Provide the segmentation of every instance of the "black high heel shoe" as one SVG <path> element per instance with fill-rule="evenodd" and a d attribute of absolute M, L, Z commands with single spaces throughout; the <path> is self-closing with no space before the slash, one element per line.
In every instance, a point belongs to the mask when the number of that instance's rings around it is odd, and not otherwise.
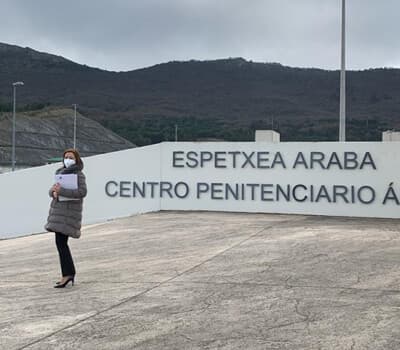
<path fill-rule="evenodd" d="M 54 287 L 55 288 L 65 288 L 71 280 L 72 284 L 73 287 L 74 283 L 74 276 L 73 276 L 71 277 L 70 277 L 63 283 L 58 282 Z"/>

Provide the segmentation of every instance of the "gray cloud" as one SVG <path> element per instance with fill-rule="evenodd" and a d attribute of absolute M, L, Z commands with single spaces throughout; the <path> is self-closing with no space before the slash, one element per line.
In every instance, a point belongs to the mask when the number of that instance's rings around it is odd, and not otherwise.
<path fill-rule="evenodd" d="M 75 0 L 65 1 L 43 0 L 3 0 L 1 4 L 0 41 L 32 48 L 60 55 L 77 62 L 112 70 L 130 70 L 172 60 L 211 59 L 240 56 L 258 62 L 277 62 L 292 66 L 337 69 L 339 65 L 340 29 L 340 0 L 113 0 Z M 400 25 L 397 19 L 400 3 L 394 0 L 347 0 L 347 64 L 350 69 L 390 66 L 400 67 L 400 50 L 396 38 Z"/>

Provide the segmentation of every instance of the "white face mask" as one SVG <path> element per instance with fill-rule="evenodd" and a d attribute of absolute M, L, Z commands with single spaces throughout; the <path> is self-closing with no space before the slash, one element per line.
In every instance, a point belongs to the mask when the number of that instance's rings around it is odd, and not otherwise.
<path fill-rule="evenodd" d="M 68 168 L 76 163 L 75 160 L 67 158 L 64 158 L 64 164 L 66 168 Z"/>

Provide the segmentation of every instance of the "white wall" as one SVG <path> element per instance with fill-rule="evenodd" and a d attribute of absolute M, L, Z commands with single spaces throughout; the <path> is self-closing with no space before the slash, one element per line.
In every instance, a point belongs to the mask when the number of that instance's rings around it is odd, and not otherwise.
<path fill-rule="evenodd" d="M 273 130 L 256 130 L 255 133 L 255 142 L 280 142 L 280 133 L 277 132 Z"/>
<path fill-rule="evenodd" d="M 382 140 L 383 142 L 387 142 L 400 141 L 400 132 L 392 131 L 389 130 L 382 133 Z"/>
<path fill-rule="evenodd" d="M 400 200 L 400 181 L 398 175 L 400 171 L 400 154 L 399 149 L 400 143 L 346 143 L 326 142 L 314 143 L 310 142 L 298 143 L 250 143 L 212 143 L 198 144 L 194 143 L 164 144 L 162 148 L 162 158 L 163 180 L 176 181 L 188 181 L 193 188 L 197 182 L 204 182 L 272 184 L 303 184 L 307 186 L 314 185 L 323 185 L 327 186 L 338 185 L 372 186 L 376 191 L 376 199 L 373 204 L 351 203 L 345 203 L 339 198 L 338 203 L 328 203 L 321 201 L 313 203 L 309 201 L 299 202 L 249 200 L 211 200 L 205 195 L 201 201 L 192 197 L 184 201 L 177 199 L 166 199 L 162 201 L 161 210 L 168 210 L 176 209 L 185 210 L 218 210 L 252 212 L 286 213 L 346 216 L 400 218 L 400 207 L 392 201 L 382 204 L 388 185 L 392 182 Z M 287 165 L 286 169 L 277 168 L 273 169 L 255 169 L 247 167 L 238 169 L 216 169 L 210 164 L 202 168 L 171 168 L 171 155 L 174 150 L 182 150 L 186 152 L 191 150 L 204 151 L 244 151 L 250 153 L 254 151 L 268 151 L 272 154 L 279 151 L 282 155 Z M 301 151 L 305 156 L 313 152 L 323 152 L 327 155 L 334 151 L 339 155 L 346 151 L 355 152 L 360 155 L 370 152 L 376 165 L 376 170 L 366 167 L 360 170 L 341 170 L 334 166 L 328 170 L 318 169 L 291 168 L 297 154 Z"/>
<path fill-rule="evenodd" d="M 104 186 L 108 179 L 128 179 L 134 177 L 157 181 L 160 177 L 160 144 L 139 148 L 137 148 L 84 158 L 84 170 L 87 180 L 88 194 L 84 202 L 83 220 L 85 224 L 99 222 L 114 218 L 152 211 L 157 211 L 161 208 L 159 199 L 143 199 L 138 201 L 121 198 L 117 201 L 110 200 L 104 193 Z M 48 190 L 54 182 L 54 174 L 56 169 L 62 165 L 59 163 L 2 174 L 0 176 L 0 238 L 25 235 L 44 231 L 44 226 L 46 222 L 51 199 L 48 195 Z"/>
<path fill-rule="evenodd" d="M 400 165 L 399 142 L 385 143 L 286 143 L 222 142 L 200 143 L 170 142 L 85 158 L 85 167 L 84 172 L 87 178 L 88 195 L 84 203 L 84 223 L 93 223 L 144 212 L 163 210 L 211 210 L 332 215 L 370 217 L 400 218 L 399 205 L 392 199 L 382 204 L 389 185 L 393 183 L 392 188 L 400 200 Z M 55 169 L 61 164 L 54 164 L 0 175 L 0 238 L 29 234 L 43 231 L 50 202 L 47 192 L 53 181 Z M 281 200 L 275 201 L 273 192 L 266 194 L 265 198 L 274 200 L 262 200 L 258 192 L 254 201 L 249 198 L 236 200 L 217 199 L 224 196 L 219 191 L 214 192 L 215 199 L 211 198 L 211 191 L 201 195 L 199 200 L 196 195 L 196 186 L 199 181 L 208 184 L 216 183 L 241 184 L 266 184 L 286 186 L 300 184 L 308 188 L 312 185 L 319 189 L 323 184 L 327 188 L 337 185 L 351 187 L 370 186 L 375 193 L 376 198 L 372 204 L 354 203 L 347 203 L 339 196 L 336 203 L 329 203 L 324 197 L 317 202 L 313 202 L 308 199 L 302 202 Z M 188 168 L 183 161 L 177 161 L 176 165 L 184 165 L 184 167 L 173 167 L 173 151 L 188 152 L 212 152 L 244 152 L 248 155 L 254 152 L 269 152 L 270 160 L 279 151 L 287 167 L 263 168 L 241 167 L 243 158 L 239 161 L 236 168 L 232 168 L 228 161 L 220 161 L 218 165 L 226 165 L 226 168 L 216 168 L 212 162 L 206 162 L 203 167 Z M 361 158 L 366 152 L 370 153 L 376 167 L 366 166 L 362 169 L 340 169 L 334 163 L 328 171 L 320 168 L 309 169 L 299 166 L 293 170 L 293 162 L 300 151 L 308 159 L 310 152 L 321 152 L 328 157 L 332 152 L 336 152 L 339 158 L 346 152 L 355 152 Z M 163 181 L 172 183 L 185 182 L 191 191 L 185 199 L 171 198 L 165 193 L 161 199 L 157 189 L 152 199 L 147 191 L 145 198 L 132 197 L 131 184 L 133 180 L 139 183 L 152 181 L 157 182 Z M 111 180 L 118 184 L 126 180 L 124 193 L 127 197 L 118 196 L 115 184 L 110 185 L 109 192 L 117 196 L 111 197 L 105 193 L 105 184 Z M 297 193 L 301 196 L 306 192 L 301 187 Z M 263 161 L 263 166 L 272 162 Z M 261 157 L 266 158 L 266 153 Z"/>

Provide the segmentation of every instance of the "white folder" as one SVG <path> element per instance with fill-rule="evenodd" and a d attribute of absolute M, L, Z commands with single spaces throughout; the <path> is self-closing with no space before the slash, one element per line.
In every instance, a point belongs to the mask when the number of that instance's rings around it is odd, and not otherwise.
<path fill-rule="evenodd" d="M 63 188 L 68 189 L 74 190 L 78 189 L 78 181 L 77 174 L 56 174 L 55 177 L 55 183 L 59 183 Z M 60 196 L 59 195 L 58 200 L 61 201 L 79 200 L 79 198 L 71 198 Z"/>

